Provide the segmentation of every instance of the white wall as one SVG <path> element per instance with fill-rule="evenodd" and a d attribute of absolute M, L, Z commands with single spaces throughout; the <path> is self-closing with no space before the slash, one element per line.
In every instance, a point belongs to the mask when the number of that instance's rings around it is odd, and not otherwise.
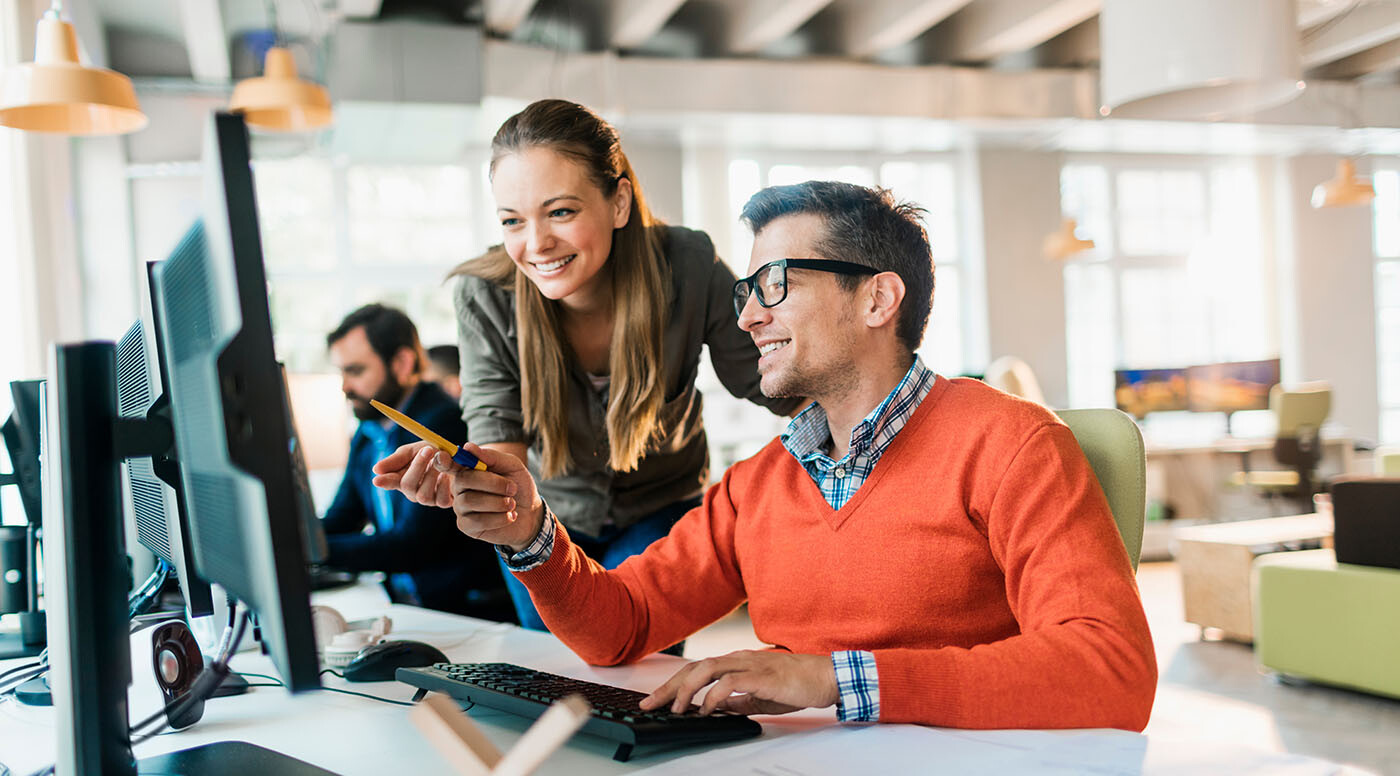
<path fill-rule="evenodd" d="M 1285 378 L 1290 381 L 1328 380 L 1333 388 L 1331 420 L 1346 426 L 1354 436 L 1376 440 L 1379 424 L 1375 329 L 1376 321 L 1371 207 L 1313 209 L 1308 201 L 1313 186 L 1334 176 L 1338 156 L 1298 156 L 1280 162 L 1282 185 L 1276 187 L 1287 199 L 1278 207 L 1289 219 L 1280 226 L 1286 231 L 1280 253 L 1280 308 L 1293 314 L 1284 316 Z"/>
<path fill-rule="evenodd" d="M 980 171 L 981 205 L 987 294 L 988 356 L 992 359 L 1005 355 L 1019 356 L 1031 365 L 1050 406 L 1066 407 L 1068 400 L 1064 281 L 1062 264 L 1042 257 L 1041 247 L 1044 236 L 1058 228 L 1061 216 L 1059 191 L 1062 156 L 1058 153 L 991 149 L 978 152 L 977 167 Z"/>

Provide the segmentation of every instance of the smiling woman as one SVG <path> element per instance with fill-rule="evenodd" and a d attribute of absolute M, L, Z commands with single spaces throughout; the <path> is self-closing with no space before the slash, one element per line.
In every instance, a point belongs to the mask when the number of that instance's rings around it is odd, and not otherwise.
<path fill-rule="evenodd" d="M 704 233 L 656 222 L 614 128 L 585 107 L 558 99 L 533 103 L 503 124 L 492 143 L 491 184 L 504 243 L 453 270 L 461 359 L 462 406 L 471 441 L 525 460 L 538 483 L 541 497 L 591 556 L 610 569 L 662 536 L 698 500 L 708 478 L 707 444 L 695 382 L 703 346 L 708 346 L 715 373 L 729 392 L 787 415 L 799 400 L 765 398 L 760 391 L 755 343 L 738 328 L 732 297 L 735 278 Z M 498 494 L 448 491 L 449 473 L 429 472 L 420 487 L 399 487 L 409 498 L 433 498 L 454 505 L 460 520 L 485 517 L 514 522 L 516 501 Z M 512 590 L 523 625 L 544 628 L 524 587 L 515 582 Z"/>

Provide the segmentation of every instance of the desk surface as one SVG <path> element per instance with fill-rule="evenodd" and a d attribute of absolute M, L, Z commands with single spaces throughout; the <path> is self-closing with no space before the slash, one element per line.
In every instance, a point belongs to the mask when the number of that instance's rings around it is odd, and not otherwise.
<path fill-rule="evenodd" d="M 159 736 L 135 748 L 138 759 L 221 740 L 246 740 L 343 774 L 452 774 L 450 768 L 418 733 L 402 707 L 330 692 L 311 692 L 293 697 L 276 687 L 255 687 L 246 695 L 208 701 L 201 722 L 183 731 Z M 1045 773 L 1075 772 L 1039 756 L 1082 757 L 1081 765 L 1107 773 L 1176 773 L 1218 769 L 1300 773 L 1361 773 L 1317 760 L 1284 754 L 1189 746 L 1121 731 L 1048 734 L 1036 731 L 1001 732 L 1005 740 L 978 742 L 975 735 L 908 726 L 876 726 L 920 738 L 914 743 L 928 763 L 956 753 L 959 773 L 1004 772 L 1008 762 L 998 755 L 1009 747 L 1030 752 L 1015 771 Z M 587 666 L 549 634 L 388 603 L 376 586 L 363 585 L 316 596 L 316 601 L 337 607 L 349 620 L 387 613 L 394 620 L 393 636 L 435 643 L 454 661 L 506 661 L 579 678 L 645 691 L 655 688 L 686 661 L 658 654 L 631 666 L 607 669 Z M 833 728 L 834 712 L 828 708 L 775 717 L 760 717 L 765 734 L 755 742 L 657 752 L 640 749 L 628 764 L 612 761 L 613 743 L 587 735 L 576 736 L 541 768 L 540 774 L 619 774 L 658 766 L 684 773 L 701 766 L 706 773 L 760 772 L 746 766 L 736 771 L 736 757 L 755 765 L 793 734 L 808 734 L 791 740 L 806 756 L 851 739 L 845 732 L 870 728 Z M 20 776 L 54 761 L 54 710 L 25 707 L 12 702 L 0 702 L 0 759 Z M 133 639 L 134 682 L 129 695 L 132 719 L 140 719 L 160 707 L 160 697 L 150 673 L 149 641 L 144 632 Z M 511 747 L 530 721 L 485 709 L 473 709 L 469 715 L 502 750 Z M 326 675 L 326 684 L 406 702 L 414 689 L 394 682 L 350 684 Z M 254 652 L 242 652 L 231 661 L 235 670 L 271 674 L 271 662 Z M 841 772 L 841 765 L 828 758 L 815 766 L 789 771 L 795 774 Z M 882 772 L 883 752 L 860 752 L 872 772 Z M 1114 753 L 1124 766 L 1103 771 L 1103 755 Z M 23 661 L 0 661 L 0 672 Z"/>
<path fill-rule="evenodd" d="M 1333 520 L 1331 514 L 1306 514 L 1182 527 L 1176 531 L 1176 540 L 1183 542 L 1204 542 L 1250 546 L 1290 542 L 1329 537 L 1333 534 Z"/>

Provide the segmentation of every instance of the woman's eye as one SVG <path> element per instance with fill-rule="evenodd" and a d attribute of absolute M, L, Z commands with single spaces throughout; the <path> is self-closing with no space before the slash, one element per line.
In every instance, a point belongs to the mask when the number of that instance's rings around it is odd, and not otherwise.
<path fill-rule="evenodd" d="M 504 227 L 509 227 L 517 225 L 520 223 L 520 219 L 516 218 L 505 218 L 501 220 L 501 225 Z"/>
<path fill-rule="evenodd" d="M 549 212 L 550 217 L 565 217 L 574 213 L 575 211 L 569 208 L 557 208 Z"/>

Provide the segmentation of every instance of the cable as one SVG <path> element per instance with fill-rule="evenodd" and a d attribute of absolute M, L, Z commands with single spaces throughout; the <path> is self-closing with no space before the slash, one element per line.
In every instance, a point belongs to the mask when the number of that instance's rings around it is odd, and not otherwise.
<path fill-rule="evenodd" d="M 412 707 L 416 704 L 409 702 L 399 701 L 369 694 L 337 688 L 327 687 L 323 685 L 320 689 L 331 692 L 353 695 L 396 705 Z M 330 674 L 343 679 L 343 674 L 330 668 L 325 668 L 317 676 L 323 676 L 329 673 Z"/>
<path fill-rule="evenodd" d="M 30 673 L 22 674 L 17 678 L 12 680 L 12 684 L 0 691 L 0 697 L 8 695 L 26 682 L 41 676 L 48 671 L 47 665 L 38 668 L 32 669 Z"/>
<path fill-rule="evenodd" d="M 43 661 L 35 661 L 35 662 L 27 664 L 11 669 L 0 675 L 0 682 L 2 682 L 7 678 L 15 674 L 41 667 L 44 665 Z"/>
<path fill-rule="evenodd" d="M 329 692 L 333 692 L 362 697 L 390 704 L 409 707 L 413 707 L 415 704 L 408 702 L 389 699 L 360 692 L 328 687 L 322 687 L 321 689 Z"/>
<path fill-rule="evenodd" d="M 173 567 L 163 559 L 158 559 L 157 565 L 151 574 L 138 590 L 133 592 L 128 599 L 128 618 L 134 618 L 146 612 L 154 602 L 173 571 Z"/>

